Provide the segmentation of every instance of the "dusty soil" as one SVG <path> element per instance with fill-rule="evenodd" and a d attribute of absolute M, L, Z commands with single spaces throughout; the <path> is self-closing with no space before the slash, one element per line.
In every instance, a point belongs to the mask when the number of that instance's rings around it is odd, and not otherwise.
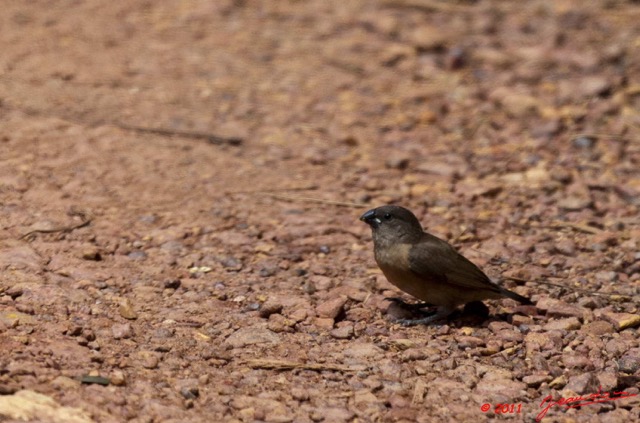
<path fill-rule="evenodd" d="M 552 400 L 615 391 L 627 398 L 570 408 L 553 404 L 545 421 L 640 422 L 640 313 L 640 25 L 640 4 L 630 1 L 439 2 L 414 0 L 286 1 L 3 1 L 0 22 L 0 420 L 64 422 L 167 422 L 258 421 L 277 422 L 533 420 Z M 404 327 L 392 322 L 404 311 L 383 299 L 399 295 L 374 265 L 370 230 L 356 218 L 367 209 L 390 202 L 412 208 L 429 231 L 447 239 L 503 285 L 533 299 L 537 307 L 522 307 L 510 300 L 487 302 L 489 317 L 467 311 L 440 325 Z"/>

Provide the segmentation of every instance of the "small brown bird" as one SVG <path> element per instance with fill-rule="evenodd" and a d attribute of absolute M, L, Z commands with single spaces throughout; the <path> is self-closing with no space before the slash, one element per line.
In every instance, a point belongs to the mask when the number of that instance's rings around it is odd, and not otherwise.
<path fill-rule="evenodd" d="M 530 300 L 495 284 L 474 264 L 460 254 L 446 241 L 423 231 L 421 224 L 412 212 L 402 207 L 390 205 L 369 210 L 359 218 L 372 228 L 375 259 L 386 278 L 394 285 L 417 298 L 426 302 L 423 306 L 429 305 L 438 306 L 438 311 L 433 315 L 422 319 L 402 320 L 399 322 L 406 325 L 426 324 L 446 317 L 452 313 L 458 305 L 487 299 L 510 298 L 524 304 L 533 304 Z"/>

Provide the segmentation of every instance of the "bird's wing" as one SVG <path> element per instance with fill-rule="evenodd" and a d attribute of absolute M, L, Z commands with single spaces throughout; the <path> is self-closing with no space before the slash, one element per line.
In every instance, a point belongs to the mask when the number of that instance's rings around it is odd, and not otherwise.
<path fill-rule="evenodd" d="M 496 285 L 474 264 L 460 254 L 446 242 L 432 235 L 425 233 L 421 241 L 412 246 L 409 253 L 409 262 L 411 271 L 421 277 L 439 280 L 446 283 L 466 288 L 483 289 L 500 292 L 500 287 Z"/>

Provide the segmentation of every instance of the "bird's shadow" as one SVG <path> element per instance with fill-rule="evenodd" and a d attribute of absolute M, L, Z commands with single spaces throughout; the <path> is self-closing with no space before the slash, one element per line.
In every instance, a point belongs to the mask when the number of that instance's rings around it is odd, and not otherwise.
<path fill-rule="evenodd" d="M 444 324 L 457 327 L 484 327 L 487 321 L 509 321 L 509 314 L 504 313 L 491 315 L 488 307 L 481 301 L 467 303 L 462 309 L 458 309 L 445 318 L 426 324 L 428 326 L 440 326 Z M 428 303 L 409 303 L 397 297 L 386 298 L 391 302 L 387 310 L 387 314 L 391 320 L 405 321 L 416 320 L 431 316 L 436 313 L 436 308 Z"/>

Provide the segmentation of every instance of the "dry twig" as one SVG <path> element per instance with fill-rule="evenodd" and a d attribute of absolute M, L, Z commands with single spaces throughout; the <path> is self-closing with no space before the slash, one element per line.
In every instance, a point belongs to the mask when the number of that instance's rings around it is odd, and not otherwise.
<path fill-rule="evenodd" d="M 346 202 L 332 200 L 328 200 L 317 198 L 312 197 L 294 196 L 285 195 L 266 192 L 255 193 L 261 195 L 288 201 L 311 202 L 332 205 L 340 206 L 344 207 L 363 208 L 368 206 L 366 204 Z"/>
<path fill-rule="evenodd" d="M 317 371 L 330 371 L 350 372 L 355 371 L 350 368 L 336 365 L 312 363 L 301 363 L 281 360 L 261 359 L 247 360 L 245 364 L 252 368 L 257 369 L 282 370 L 293 370 L 297 369 Z"/>
<path fill-rule="evenodd" d="M 238 146 L 242 144 L 244 140 L 239 137 L 225 137 L 209 133 L 200 132 L 184 131 L 174 130 L 163 128 L 144 127 L 118 123 L 113 123 L 114 126 L 123 129 L 143 133 L 147 133 L 165 136 L 176 136 L 195 139 L 203 139 L 212 144 L 221 145 L 226 144 L 234 146 Z"/>
<path fill-rule="evenodd" d="M 577 230 L 583 232 L 591 234 L 598 234 L 602 232 L 602 230 L 588 225 L 569 222 L 557 221 L 553 221 L 549 227 L 551 228 L 558 229 L 565 228 L 569 228 Z"/>
<path fill-rule="evenodd" d="M 35 229 L 28 232 L 21 236 L 19 239 L 20 240 L 27 238 L 32 235 L 39 233 L 47 234 L 48 233 L 69 233 L 77 229 L 87 226 L 91 223 L 92 219 L 86 216 L 85 212 L 75 212 L 71 214 L 74 215 L 81 216 L 82 222 L 75 225 L 67 226 L 63 226 L 50 229 Z"/>

